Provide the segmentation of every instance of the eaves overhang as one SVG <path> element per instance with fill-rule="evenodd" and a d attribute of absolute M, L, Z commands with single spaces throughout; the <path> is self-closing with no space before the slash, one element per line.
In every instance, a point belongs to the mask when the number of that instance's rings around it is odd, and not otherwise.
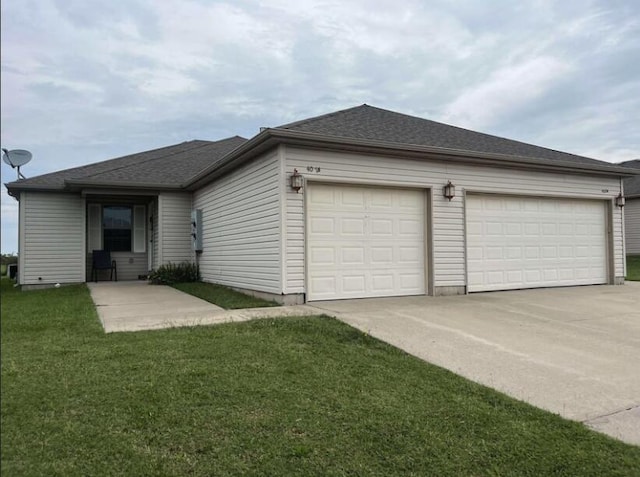
<path fill-rule="evenodd" d="M 65 190 L 72 191 L 80 191 L 87 188 L 96 189 L 111 189 L 134 190 L 157 190 L 178 191 L 183 188 L 178 184 L 155 183 L 149 182 L 128 182 L 124 183 L 120 181 L 90 181 L 73 179 L 75 180 L 65 180 Z"/>
<path fill-rule="evenodd" d="M 21 184 L 20 181 L 13 181 L 15 182 L 6 183 L 4 184 L 6 188 L 9 195 L 17 199 L 20 192 L 32 191 L 51 192 L 64 192 L 64 188 L 56 185 L 46 184 Z"/>
<path fill-rule="evenodd" d="M 630 177 L 636 174 L 627 167 L 605 164 L 593 164 L 490 153 L 420 145 L 397 143 L 367 139 L 349 138 L 275 128 L 267 128 L 253 138 L 232 151 L 214 165 L 203 171 L 182 185 L 186 189 L 195 190 L 263 152 L 279 144 L 284 144 L 318 149 L 364 153 L 368 154 L 420 159 L 455 161 L 456 163 L 465 164 L 488 165 L 521 169 L 616 177 Z"/>
<path fill-rule="evenodd" d="M 21 181 L 17 181 L 5 184 L 9 195 L 15 197 L 21 192 L 37 191 L 40 192 L 56 192 L 60 193 L 67 192 L 81 192 L 85 189 L 107 189 L 112 190 L 116 189 L 130 192 L 143 190 L 147 191 L 152 190 L 159 191 L 163 190 L 168 191 L 178 191 L 183 189 L 179 184 L 169 185 L 165 183 L 137 182 L 105 181 L 91 181 L 75 179 L 68 179 L 64 181 L 64 185 L 54 184 L 32 184 L 26 183 L 22 184 Z"/>

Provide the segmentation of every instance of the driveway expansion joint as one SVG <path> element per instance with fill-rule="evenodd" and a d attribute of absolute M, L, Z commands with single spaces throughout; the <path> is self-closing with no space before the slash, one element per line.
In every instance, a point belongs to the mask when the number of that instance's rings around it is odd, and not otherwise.
<path fill-rule="evenodd" d="M 592 421 L 609 417 L 615 416 L 633 410 L 640 409 L 640 404 L 635 404 L 630 406 L 629 406 L 607 413 L 589 418 L 580 422 L 587 424 Z"/>

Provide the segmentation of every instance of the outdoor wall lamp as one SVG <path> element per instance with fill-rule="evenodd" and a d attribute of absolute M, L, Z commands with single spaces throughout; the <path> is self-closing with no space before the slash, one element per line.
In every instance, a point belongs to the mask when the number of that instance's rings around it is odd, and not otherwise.
<path fill-rule="evenodd" d="M 297 194 L 299 191 L 303 186 L 304 180 L 304 176 L 300 175 L 296 168 L 293 173 L 290 177 L 290 184 L 292 189 L 296 191 Z"/>
<path fill-rule="evenodd" d="M 615 201 L 616 206 L 621 207 L 621 208 L 625 206 L 625 197 L 624 197 L 621 192 L 616 198 Z"/>
<path fill-rule="evenodd" d="M 449 200 L 450 202 L 455 196 L 455 185 L 452 184 L 451 181 L 447 181 L 449 182 L 443 187 L 443 196 Z"/>

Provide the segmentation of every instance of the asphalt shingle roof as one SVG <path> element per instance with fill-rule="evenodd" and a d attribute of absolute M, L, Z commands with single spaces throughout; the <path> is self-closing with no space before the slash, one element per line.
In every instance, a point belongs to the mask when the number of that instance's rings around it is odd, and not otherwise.
<path fill-rule="evenodd" d="M 425 119 L 374 107 L 365 104 L 360 106 L 279 126 L 278 128 L 347 138 L 376 140 L 394 143 L 437 147 L 486 153 L 565 161 L 583 164 L 603 164 L 602 161 L 533 145 L 473 131 Z"/>
<path fill-rule="evenodd" d="M 624 188 L 625 196 L 630 197 L 640 197 L 640 175 L 624 179 Z M 640 170 L 640 159 L 636 159 L 621 163 L 620 165 L 631 168 Z"/>
<path fill-rule="evenodd" d="M 124 186 L 136 184 L 153 184 L 169 187 L 178 187 L 206 168 L 214 164 L 235 148 L 248 141 L 242 137 L 237 136 L 214 142 L 198 140 L 194 140 L 175 145 L 129 155 L 88 165 L 37 176 L 12 183 L 17 186 L 33 186 L 60 189 L 64 188 L 66 180 L 76 180 L 91 183 L 120 183 Z"/>
<path fill-rule="evenodd" d="M 576 167 L 593 166 L 606 166 L 613 169 L 614 165 L 593 159 L 473 131 L 421 118 L 373 107 L 367 104 L 283 125 L 270 131 L 288 130 L 307 134 L 315 139 L 325 136 L 336 138 L 379 141 L 389 144 L 397 144 L 399 149 L 410 146 L 424 146 L 503 156 L 515 156 L 553 162 L 573 163 Z M 214 142 L 195 140 L 179 144 L 17 181 L 7 184 L 7 188 L 63 189 L 74 182 L 107 186 L 138 187 L 142 186 L 176 188 L 181 187 L 202 179 L 197 177 L 238 158 L 231 153 L 249 140 L 237 136 Z M 633 190 L 640 185 L 640 176 L 627 179 L 629 190 Z M 235 154 L 246 153 L 239 148 Z M 248 142 L 249 151 L 254 147 Z"/>

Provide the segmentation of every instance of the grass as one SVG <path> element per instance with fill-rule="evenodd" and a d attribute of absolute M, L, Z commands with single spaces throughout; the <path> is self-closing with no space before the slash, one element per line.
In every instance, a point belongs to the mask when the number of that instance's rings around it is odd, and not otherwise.
<path fill-rule="evenodd" d="M 520 402 L 421 361 L 330 318 L 290 318 L 148 332 L 103 334 L 85 285 L 21 293 L 2 280 L 2 342 L 1 441 L 2 475 L 80 476 L 85 475 L 255 475 L 344 476 L 348 475 L 599 476 L 639 475 L 640 450 Z"/>
<path fill-rule="evenodd" d="M 626 257 L 627 263 L 627 274 L 626 279 L 633 281 L 640 281 L 640 255 L 631 255 Z"/>
<path fill-rule="evenodd" d="M 274 302 L 250 296 L 221 285 L 201 282 L 192 282 L 190 283 L 180 283 L 172 285 L 174 288 L 197 297 L 226 309 L 235 309 L 279 306 Z"/>
<path fill-rule="evenodd" d="M 0 264 L 0 276 L 4 277 L 5 276 L 7 275 L 7 265 L 3 263 L 4 264 Z"/>

